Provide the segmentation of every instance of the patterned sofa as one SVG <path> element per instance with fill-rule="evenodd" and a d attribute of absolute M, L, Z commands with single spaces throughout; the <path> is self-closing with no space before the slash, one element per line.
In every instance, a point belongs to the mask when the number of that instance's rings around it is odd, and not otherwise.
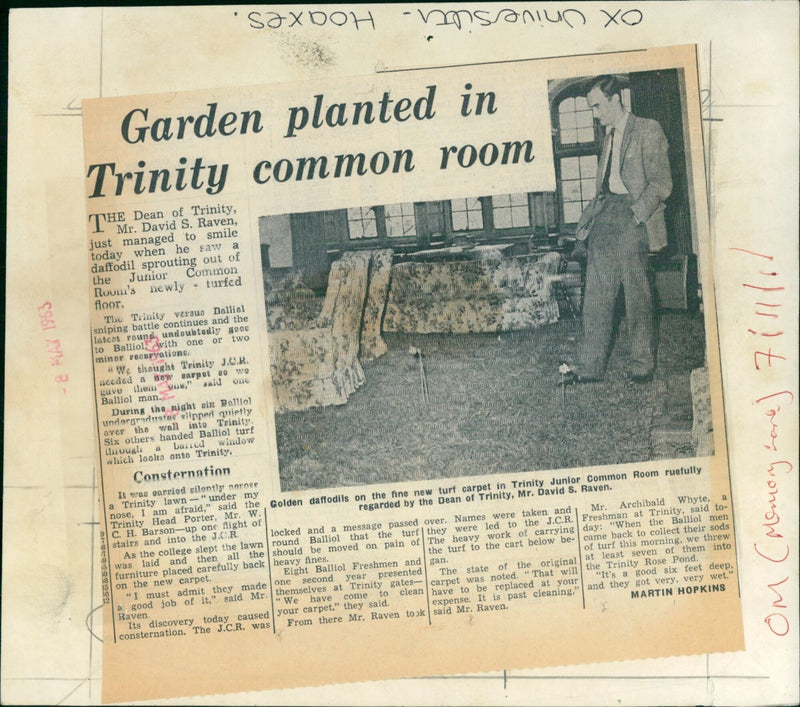
<path fill-rule="evenodd" d="M 558 307 L 551 285 L 557 280 L 561 262 L 561 256 L 552 252 L 546 254 L 449 262 L 408 262 L 392 266 L 391 283 L 382 330 L 387 332 L 426 333 L 450 333 L 497 332 L 533 328 L 558 320 Z"/>

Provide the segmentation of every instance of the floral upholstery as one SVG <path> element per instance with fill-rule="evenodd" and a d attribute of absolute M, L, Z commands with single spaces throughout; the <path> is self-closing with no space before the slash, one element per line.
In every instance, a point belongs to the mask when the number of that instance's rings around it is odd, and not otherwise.
<path fill-rule="evenodd" d="M 326 296 L 318 315 L 304 329 L 274 328 L 269 331 L 270 366 L 276 412 L 303 410 L 311 407 L 345 403 L 350 395 L 364 382 L 364 373 L 358 358 L 360 326 L 367 291 L 370 254 L 366 252 L 349 252 L 331 265 Z M 282 321 L 273 319 L 273 324 L 279 323 L 288 324 L 284 308 Z M 315 311 L 309 307 L 308 313 Z"/>
<path fill-rule="evenodd" d="M 551 287 L 560 269 L 561 259 L 557 253 L 540 255 L 451 262 L 411 262 L 394 265 L 391 273 L 392 281 L 382 328 L 387 332 L 428 333 L 464 333 L 506 331 L 531 328 L 558 321 L 558 306 Z"/>
<path fill-rule="evenodd" d="M 286 299 L 285 301 L 267 305 L 267 323 L 270 331 L 277 329 L 301 329 L 306 328 L 314 324 L 320 314 L 323 304 L 323 298 L 314 297 L 313 294 Z"/>
<path fill-rule="evenodd" d="M 360 343 L 360 360 L 372 360 L 383 355 L 388 351 L 387 346 L 381 335 L 381 330 L 389 286 L 393 251 L 389 249 L 371 251 L 371 262 L 369 274 L 369 287 L 364 312 Z"/>
<path fill-rule="evenodd" d="M 266 269 L 264 273 L 264 284 L 267 320 L 268 329 L 302 329 L 313 325 L 319 314 L 322 306 L 322 299 L 315 297 L 314 292 L 304 285 L 302 272 L 298 270 L 286 271 L 278 271 Z"/>
<path fill-rule="evenodd" d="M 560 255 L 554 254 L 448 262 L 409 262 L 392 266 L 392 250 L 347 252 L 331 266 L 325 300 L 316 299 L 296 275 L 290 276 L 268 294 L 267 307 L 271 375 L 276 412 L 342 404 L 365 382 L 361 361 L 382 356 L 388 350 L 380 332 L 435 333 L 461 333 L 507 331 L 534 327 L 558 320 L 558 307 L 550 287 L 560 268 Z"/>
<path fill-rule="evenodd" d="M 365 382 L 364 374 L 358 355 L 373 359 L 386 352 L 386 345 L 381 336 L 380 329 L 389 281 L 392 251 L 388 250 L 348 252 L 331 265 L 325 300 L 314 298 L 312 293 L 291 279 L 286 280 L 284 289 L 272 292 L 267 301 L 267 315 L 269 334 L 270 366 L 276 411 L 301 410 L 313 407 L 344 404 L 352 393 Z"/>

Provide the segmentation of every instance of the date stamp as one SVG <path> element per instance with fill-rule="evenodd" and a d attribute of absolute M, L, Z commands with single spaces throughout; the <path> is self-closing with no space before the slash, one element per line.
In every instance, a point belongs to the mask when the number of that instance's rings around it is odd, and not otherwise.
<path fill-rule="evenodd" d="M 47 301 L 37 307 L 37 311 L 39 319 L 40 330 L 44 332 L 53 331 L 57 330 L 53 306 L 51 302 Z M 45 344 L 50 367 L 64 366 L 64 356 L 59 338 L 45 338 Z M 61 392 L 66 395 L 67 391 L 66 383 L 70 380 L 68 373 L 59 373 L 54 375 L 54 380 L 61 388 Z"/>

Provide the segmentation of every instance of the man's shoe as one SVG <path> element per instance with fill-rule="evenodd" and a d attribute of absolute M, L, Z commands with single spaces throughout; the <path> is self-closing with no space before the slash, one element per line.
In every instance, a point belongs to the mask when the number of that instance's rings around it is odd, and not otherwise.
<path fill-rule="evenodd" d="M 630 381 L 636 384 L 641 384 L 648 383 L 652 381 L 655 373 L 651 371 L 646 374 L 634 374 L 630 376 Z"/>

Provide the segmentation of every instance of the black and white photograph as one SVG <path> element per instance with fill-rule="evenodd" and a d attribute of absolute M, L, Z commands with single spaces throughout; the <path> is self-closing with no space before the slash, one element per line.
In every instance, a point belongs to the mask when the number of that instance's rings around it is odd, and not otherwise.
<path fill-rule="evenodd" d="M 704 298 L 698 275 L 698 218 L 692 193 L 692 170 L 682 69 L 551 79 L 548 85 L 556 189 L 543 192 L 468 194 L 445 200 L 363 205 L 359 207 L 258 217 L 281 486 L 283 491 L 617 464 L 713 455 Z"/>

